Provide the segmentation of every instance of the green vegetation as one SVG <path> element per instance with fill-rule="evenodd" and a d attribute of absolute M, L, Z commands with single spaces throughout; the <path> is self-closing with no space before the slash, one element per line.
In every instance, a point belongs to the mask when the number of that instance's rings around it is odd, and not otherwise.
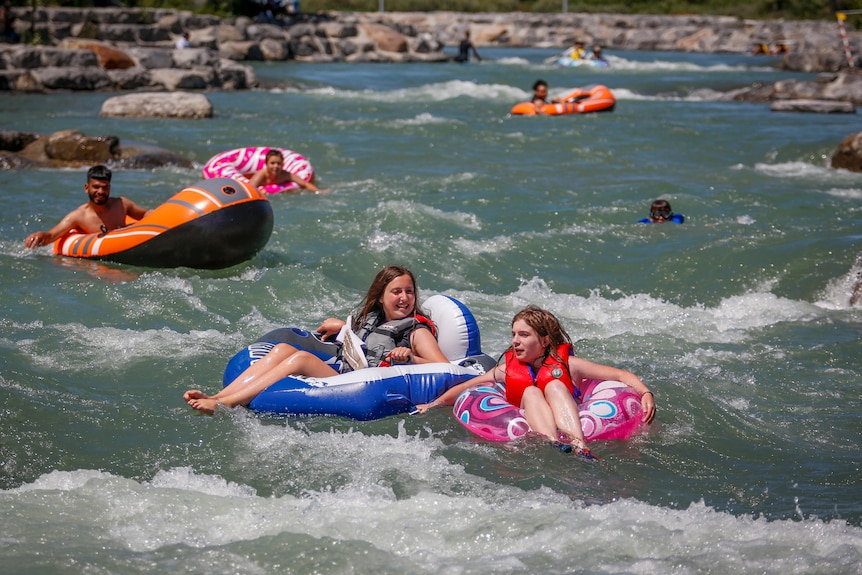
<path fill-rule="evenodd" d="M 567 0 L 567 12 L 638 14 L 694 14 L 727 15 L 748 18 L 773 18 L 810 19 L 833 18 L 836 9 L 862 8 L 862 0 L 841 1 L 837 0 Z M 561 13 L 565 0 L 384 0 L 386 11 L 425 11 L 440 10 L 462 12 L 506 12 L 515 11 L 549 13 Z M 375 11 L 379 6 L 379 0 L 302 0 L 303 11 L 338 10 Z"/>
<path fill-rule="evenodd" d="M 493 12 L 509 12 L 516 11 L 546 13 L 561 12 L 566 1 L 569 12 L 637 14 L 693 14 L 726 15 L 745 18 L 833 19 L 836 11 L 862 9 L 862 0 L 524 0 L 301 0 L 302 12 L 335 11 L 377 11 L 383 1 L 385 10 L 395 12 L 418 11 Z M 120 5 L 142 8 L 175 8 L 219 15 L 256 15 L 266 0 L 75 0 L 59 2 L 48 0 L 12 0 L 12 5 L 25 6 L 37 5 L 90 6 Z"/>

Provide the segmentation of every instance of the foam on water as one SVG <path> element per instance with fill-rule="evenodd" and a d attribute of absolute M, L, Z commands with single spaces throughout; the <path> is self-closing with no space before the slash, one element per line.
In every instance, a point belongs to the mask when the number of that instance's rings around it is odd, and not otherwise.
<path fill-rule="evenodd" d="M 667 72 L 709 73 L 722 74 L 737 72 L 750 72 L 754 71 L 767 72 L 773 71 L 775 67 L 765 66 L 758 62 L 754 65 L 748 64 L 723 64 L 723 63 L 704 65 L 682 60 L 671 60 L 655 59 L 651 61 L 643 60 L 628 59 L 605 51 L 604 57 L 610 63 L 609 67 L 601 68 L 590 66 L 571 68 L 572 73 L 578 73 L 584 71 L 612 75 L 616 72 L 642 72 L 646 73 Z M 561 69 L 555 62 L 564 54 L 560 53 L 546 59 L 540 64 L 533 63 L 526 59 L 514 57 L 497 59 L 497 63 L 514 66 L 525 66 L 546 70 Z M 562 69 L 569 70 L 563 66 Z"/>
<path fill-rule="evenodd" d="M 308 560 L 332 562 L 347 554 L 353 573 L 389 572 L 407 561 L 419 573 L 523 573 L 558 569 L 563 565 L 593 572 L 698 573 L 706 563 L 716 572 L 771 573 L 854 573 L 862 554 L 862 530 L 840 521 L 772 520 L 721 513 L 700 502 L 678 509 L 650 505 L 628 497 L 599 506 L 543 488 L 530 490 L 494 485 L 450 462 L 439 451 L 442 446 L 436 438 L 415 439 L 401 430 L 397 436 L 367 436 L 353 432 L 307 432 L 245 420 L 235 422 L 245 435 L 250 457 L 286 462 L 306 450 L 331 453 L 333 466 L 318 473 L 340 472 L 343 482 L 291 494 L 261 496 L 256 488 L 183 466 L 161 470 L 150 479 L 136 480 L 94 470 L 53 471 L 21 487 L 0 492 L 0 520 L 4 525 L 7 568 L 20 568 L 47 547 L 55 561 L 75 557 L 80 567 L 91 561 L 75 553 L 78 545 L 99 539 L 101 552 L 115 555 L 124 572 L 151 572 L 182 563 L 193 566 L 206 556 L 209 573 L 271 572 L 299 552 Z M 326 465 L 323 458 L 303 459 L 306 465 Z M 580 463 L 574 462 L 573 473 L 583 474 Z"/>
<path fill-rule="evenodd" d="M 415 126 L 419 126 L 433 124 L 444 124 L 453 122 L 453 120 L 445 118 L 437 117 L 429 113 L 421 113 L 412 118 L 396 120 L 391 123 L 392 127 Z"/>
<path fill-rule="evenodd" d="M 842 178 L 841 173 L 824 165 L 816 165 L 800 161 L 794 162 L 783 162 L 775 164 L 757 163 L 753 166 L 755 171 L 774 177 L 789 178 L 827 178 L 831 179 Z M 739 169 L 744 169 L 740 165 Z M 854 176 L 857 180 L 859 176 Z"/>
<path fill-rule="evenodd" d="M 858 188 L 847 188 L 843 189 L 839 188 L 833 188 L 825 191 L 826 194 L 840 198 L 846 198 L 858 200 L 862 200 L 862 189 Z"/>
<path fill-rule="evenodd" d="M 451 80 L 446 82 L 426 84 L 419 86 L 388 91 L 354 90 L 323 88 L 309 91 L 312 93 L 334 98 L 392 103 L 411 102 L 439 102 L 464 97 L 484 100 L 507 99 L 512 100 L 524 96 L 525 92 L 521 89 L 502 84 L 479 84 L 473 81 L 463 80 Z"/>
<path fill-rule="evenodd" d="M 588 333 L 593 337 L 603 339 L 628 334 L 636 336 L 663 335 L 681 338 L 691 342 L 706 342 L 729 343 L 743 341 L 749 332 L 787 321 L 802 322 L 814 321 L 824 315 L 824 309 L 811 303 L 790 300 L 776 296 L 768 291 L 755 291 L 725 298 L 715 307 L 702 306 L 684 307 L 647 294 L 625 294 L 615 290 L 592 290 L 589 296 L 554 293 L 543 279 L 534 277 L 522 283 L 518 290 L 509 297 L 518 303 L 539 302 L 556 313 L 566 325 L 572 325 L 571 332 Z M 664 318 L 661 322 L 654 321 L 656 317 Z"/>

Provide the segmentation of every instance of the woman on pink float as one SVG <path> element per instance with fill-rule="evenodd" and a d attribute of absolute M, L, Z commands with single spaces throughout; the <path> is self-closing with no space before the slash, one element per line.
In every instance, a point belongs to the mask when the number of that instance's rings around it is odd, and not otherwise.
<path fill-rule="evenodd" d="M 314 170 L 306 158 L 297 153 L 287 149 L 263 147 L 249 147 L 225 151 L 211 158 L 203 167 L 204 178 L 226 177 L 250 183 L 265 192 L 272 194 L 301 189 L 307 189 L 316 193 L 325 192 L 316 187 Z"/>
<path fill-rule="evenodd" d="M 459 395 L 473 387 L 505 383 L 506 402 L 522 409 L 530 429 L 541 434 L 565 452 L 570 452 L 574 446 L 577 453 L 588 458 L 594 458 L 586 446 L 578 404 L 582 401 L 588 380 L 615 380 L 623 383 L 640 396 L 643 423 L 652 423 L 656 410 L 653 394 L 645 384 L 633 373 L 618 368 L 593 363 L 575 356 L 570 337 L 553 314 L 535 306 L 529 306 L 514 316 L 512 324 L 512 344 L 505 353 L 505 361 L 489 371 L 451 389 L 432 402 L 417 406 L 419 412 L 425 412 L 432 407 L 454 404 Z"/>

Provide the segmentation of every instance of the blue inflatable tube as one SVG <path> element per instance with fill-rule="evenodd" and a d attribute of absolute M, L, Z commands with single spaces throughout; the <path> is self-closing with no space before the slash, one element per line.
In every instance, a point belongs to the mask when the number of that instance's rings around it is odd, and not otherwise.
<path fill-rule="evenodd" d="M 413 411 L 416 404 L 430 402 L 448 389 L 485 372 L 496 364 L 495 360 L 481 351 L 479 330 L 472 313 L 460 302 L 448 296 L 434 295 L 422 307 L 437 325 L 440 348 L 448 358 L 456 358 L 450 363 L 440 363 L 369 368 L 323 378 L 288 376 L 277 382 L 258 395 L 248 406 L 251 410 L 267 413 L 303 415 L 335 415 L 361 420 L 371 420 Z M 266 334 L 236 354 L 227 364 L 224 375 L 224 385 L 228 384 L 257 359 L 261 358 L 278 343 L 286 343 L 312 353 L 338 370 L 337 355 L 339 344 L 321 341 L 318 335 L 298 328 L 281 328 Z"/>

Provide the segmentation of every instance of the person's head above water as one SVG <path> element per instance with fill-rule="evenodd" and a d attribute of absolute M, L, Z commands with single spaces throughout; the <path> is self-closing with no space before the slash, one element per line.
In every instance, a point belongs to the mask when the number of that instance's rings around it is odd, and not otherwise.
<path fill-rule="evenodd" d="M 650 219 L 654 222 L 662 223 L 663 222 L 669 221 L 674 214 L 670 204 L 667 200 L 659 199 L 653 202 L 650 209 Z"/>
<path fill-rule="evenodd" d="M 548 95 L 548 83 L 541 79 L 539 79 L 533 84 L 534 98 L 538 98 L 542 100 L 546 100 Z"/>

